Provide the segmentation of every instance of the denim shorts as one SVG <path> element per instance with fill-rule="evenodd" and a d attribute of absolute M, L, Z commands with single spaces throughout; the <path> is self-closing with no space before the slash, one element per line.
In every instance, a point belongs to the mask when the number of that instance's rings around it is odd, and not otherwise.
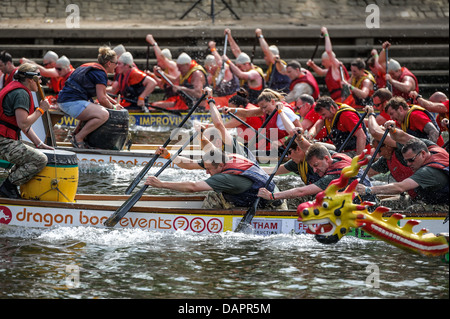
<path fill-rule="evenodd" d="M 69 115 L 74 118 L 77 118 L 91 102 L 84 100 L 78 100 L 76 101 L 72 101 L 60 103 L 58 103 L 61 110 L 65 113 Z"/>

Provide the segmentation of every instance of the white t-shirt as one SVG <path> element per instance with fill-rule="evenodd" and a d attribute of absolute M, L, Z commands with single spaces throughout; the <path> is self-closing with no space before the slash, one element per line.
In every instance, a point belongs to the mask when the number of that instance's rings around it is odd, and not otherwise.
<path fill-rule="evenodd" d="M 289 108 L 288 107 L 284 107 L 283 110 L 284 113 L 292 123 L 293 122 L 296 120 L 301 118 L 296 114 Z M 282 116 L 278 116 L 277 118 L 277 122 L 276 123 L 278 128 L 285 131 L 286 129 L 283 124 L 281 117 Z"/>

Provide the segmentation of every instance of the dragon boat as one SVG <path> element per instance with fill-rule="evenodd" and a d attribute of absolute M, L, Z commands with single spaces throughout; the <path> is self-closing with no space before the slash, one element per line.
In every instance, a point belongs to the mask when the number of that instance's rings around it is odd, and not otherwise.
<path fill-rule="evenodd" d="M 366 165 L 368 161 L 364 153 L 354 157 L 350 166 L 343 169 L 339 178 L 330 183 L 325 190 L 316 195 L 315 200 L 301 204 L 297 207 L 298 220 L 308 226 L 308 232 L 314 234 L 317 240 L 325 244 L 335 244 L 344 236 L 350 233 L 352 229 L 359 229 L 372 236 L 400 248 L 411 252 L 428 256 L 441 256 L 445 255 L 448 262 L 449 243 L 448 222 L 444 233 L 430 228 L 421 228 L 417 233 L 412 228 L 420 224 L 419 219 L 411 219 L 408 215 L 397 212 L 391 212 L 389 208 L 381 206 L 376 207 L 372 212 L 368 211 L 376 204 L 371 202 L 364 202 L 360 204 L 354 204 L 352 200 L 356 197 L 355 188 L 359 181 L 355 180 L 347 186 L 350 177 L 355 177 L 361 166 Z M 448 211 L 447 218 L 444 223 L 448 220 Z"/>
<path fill-rule="evenodd" d="M 180 230 L 194 233 L 211 234 L 233 231 L 239 223 L 247 209 L 203 209 L 202 204 L 205 196 L 162 196 L 144 195 L 120 222 L 114 227 L 118 229 L 131 228 L 165 232 L 173 232 Z M 0 198 L 0 225 L 4 227 L 28 227 L 39 228 L 84 226 L 89 227 L 106 227 L 102 224 L 110 216 L 130 197 L 125 195 L 77 194 L 73 201 L 60 200 L 14 199 Z M 310 233 L 309 226 L 309 221 L 299 220 L 296 210 L 277 211 L 265 210 L 258 210 L 251 224 L 254 234 L 259 235 L 290 234 L 303 234 Z M 406 221 L 410 224 L 412 220 L 419 219 L 428 226 L 432 231 L 441 232 L 445 231 L 444 219 L 447 212 L 428 214 L 414 214 L 406 212 L 402 212 Z M 364 230 L 349 232 L 351 236 L 369 240 L 377 239 Z M 48 185 L 52 192 L 57 193 L 57 188 Z M 396 212 L 391 212 L 390 216 L 395 216 Z M 317 222 L 316 227 L 321 226 Z"/>

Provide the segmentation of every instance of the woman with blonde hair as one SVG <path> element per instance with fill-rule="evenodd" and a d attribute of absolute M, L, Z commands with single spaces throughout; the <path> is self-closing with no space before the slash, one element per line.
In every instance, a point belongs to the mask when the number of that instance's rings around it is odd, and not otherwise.
<path fill-rule="evenodd" d="M 283 145 L 285 137 L 289 135 L 288 129 L 284 125 L 280 115 L 283 112 L 292 123 L 293 123 L 294 127 L 302 128 L 299 116 L 295 114 L 290 105 L 284 100 L 284 95 L 270 89 L 264 89 L 257 99 L 257 103 L 260 108 L 254 109 L 232 108 L 226 108 L 226 113 L 230 112 L 237 116 L 246 118 L 248 117 L 263 116 L 263 120 L 266 121 L 267 117 L 272 114 L 275 110 L 279 109 L 265 126 L 265 135 L 273 142 L 268 145 L 267 150 L 273 149 L 277 149 Z"/>
<path fill-rule="evenodd" d="M 114 109 L 122 109 L 121 105 L 107 95 L 106 90 L 108 78 L 108 73 L 113 73 L 117 65 L 117 56 L 115 51 L 108 47 L 104 46 L 99 48 L 98 63 L 86 63 L 77 68 L 70 76 L 65 83 L 64 87 L 60 93 L 57 100 L 62 111 L 66 113 L 72 117 L 84 122 L 84 127 L 75 129 L 71 141 L 74 147 L 81 148 L 87 148 L 84 140 L 88 134 L 94 131 L 108 120 L 109 114 L 105 108 Z M 93 101 L 94 96 L 98 101 L 99 105 Z"/>

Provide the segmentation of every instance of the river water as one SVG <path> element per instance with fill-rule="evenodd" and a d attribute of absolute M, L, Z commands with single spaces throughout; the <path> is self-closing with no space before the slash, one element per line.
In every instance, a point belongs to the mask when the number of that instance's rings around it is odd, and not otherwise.
<path fill-rule="evenodd" d="M 396 299 L 449 299 L 449 265 L 438 258 L 432 258 L 410 254 L 380 241 L 368 241 L 351 237 L 344 238 L 336 245 L 328 246 L 318 243 L 310 235 L 273 235 L 268 237 L 230 233 L 207 235 L 178 232 L 170 234 L 139 230 L 112 230 L 96 228 L 82 228 L 28 229 L 8 226 L 0 228 L 0 298 L 62 298 L 67 299 L 124 298 L 175 299 L 177 304 L 184 305 L 184 299 L 264 299 L 266 303 L 282 299 L 344 299 L 367 298 Z M 80 167 L 79 193 L 123 193 L 141 167 L 99 166 Z M 169 180 L 195 180 L 207 177 L 204 173 L 168 169 L 159 177 Z M 281 189 L 294 186 L 297 180 L 293 175 L 275 178 Z M 150 194 L 168 194 L 163 190 L 148 189 Z"/>

